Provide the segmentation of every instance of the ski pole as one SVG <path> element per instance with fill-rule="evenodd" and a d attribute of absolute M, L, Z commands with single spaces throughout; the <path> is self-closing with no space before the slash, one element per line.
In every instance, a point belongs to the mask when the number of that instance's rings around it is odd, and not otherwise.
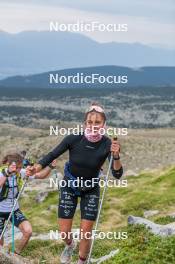
<path fill-rule="evenodd" d="M 0 236 L 0 241 L 2 239 L 4 234 L 6 230 L 10 220 L 12 216 L 13 212 L 20 197 L 27 183 L 28 179 L 27 177 L 17 197 L 14 203 L 13 207 L 9 216 L 7 220 L 3 230 Z"/>
<path fill-rule="evenodd" d="M 14 256 L 15 248 L 14 233 L 14 210 L 12 209 L 13 210 L 12 213 L 12 253 Z M 13 174 L 12 181 L 12 197 L 13 201 L 12 199 L 13 203 L 13 209 L 14 207 L 14 198 L 15 200 L 14 193 L 14 183 L 15 177 Z"/>
<path fill-rule="evenodd" d="M 100 205 L 100 206 L 97 217 L 95 228 L 95 235 L 96 233 L 99 221 L 101 211 L 102 207 L 105 194 L 107 188 L 107 184 L 110 173 L 112 163 L 113 159 L 113 157 L 111 153 L 110 162 L 109 160 L 109 165 L 106 177 L 105 184 L 103 191 L 101 200 Z M 96 237 L 92 238 L 92 241 L 89 254 L 87 262 L 87 264 L 90 264 L 90 260 L 92 253 L 93 248 L 95 239 L 95 238 Z"/>

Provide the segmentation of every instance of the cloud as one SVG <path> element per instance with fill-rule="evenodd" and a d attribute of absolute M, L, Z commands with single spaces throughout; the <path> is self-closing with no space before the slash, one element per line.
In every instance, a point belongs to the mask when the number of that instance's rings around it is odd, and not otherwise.
<path fill-rule="evenodd" d="M 99 12 L 122 15 L 148 17 L 154 20 L 164 21 L 165 18 L 168 23 L 175 22 L 174 16 L 175 8 L 175 0 L 153 0 L 155 1 L 149 0 L 108 0 L 110 1 L 102 0 L 87 0 L 89 1 L 76 0 L 30 0 L 30 4 L 37 5 L 45 5 L 50 6 L 64 7 L 82 10 L 82 11 Z M 1 3 L 9 4 L 22 4 L 25 2 L 22 0 L 1 0 Z"/>
<path fill-rule="evenodd" d="M 76 23 L 78 20 L 86 22 L 93 21 L 98 21 L 101 23 L 121 23 L 128 24 L 128 32 L 116 33 L 103 32 L 83 33 L 97 41 L 104 42 L 116 41 L 119 42 L 139 42 L 145 44 L 156 45 L 168 47 L 175 47 L 175 43 L 174 24 L 168 20 L 164 21 L 166 16 L 174 6 L 171 0 L 164 1 L 156 0 L 153 3 L 148 0 L 135 0 L 131 1 L 127 0 L 112 0 L 107 2 L 106 0 L 97 0 L 82 1 L 78 0 L 74 1 L 50 0 L 48 6 L 48 0 L 36 1 L 31 0 L 29 5 L 23 2 L 25 1 L 15 0 L 7 0 L 5 1 L 1 0 L 0 9 L 0 21 L 1 29 L 10 32 L 19 32 L 25 30 L 49 30 L 49 21 L 57 21 L 60 23 Z M 159 17 L 164 7 L 164 17 L 162 14 L 162 19 L 155 20 L 156 15 Z M 149 15 L 155 13 L 155 17 L 150 19 Z M 150 4 L 148 11 L 148 3 Z M 134 9 L 137 5 L 138 9 Z"/>

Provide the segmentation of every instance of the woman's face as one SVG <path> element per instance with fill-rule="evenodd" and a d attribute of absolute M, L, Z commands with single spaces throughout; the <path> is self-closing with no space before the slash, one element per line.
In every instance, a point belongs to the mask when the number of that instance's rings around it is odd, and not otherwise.
<path fill-rule="evenodd" d="M 13 162 L 10 164 L 9 164 L 8 168 L 9 166 L 9 171 L 12 172 L 18 172 L 19 173 L 21 171 L 22 167 L 22 163 L 21 162 L 15 163 L 17 162 Z"/>
<path fill-rule="evenodd" d="M 93 131 L 93 128 L 95 132 L 98 132 L 99 129 L 103 127 L 104 127 L 104 119 L 100 113 L 92 112 L 93 113 L 89 113 L 87 116 L 87 118 L 85 122 L 85 128 L 87 128 L 91 131 Z"/>

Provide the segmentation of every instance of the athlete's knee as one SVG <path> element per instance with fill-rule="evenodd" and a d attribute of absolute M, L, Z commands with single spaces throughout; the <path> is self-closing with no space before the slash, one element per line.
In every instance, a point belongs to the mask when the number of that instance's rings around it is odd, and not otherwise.
<path fill-rule="evenodd" d="M 82 229 L 80 230 L 81 232 L 81 238 L 88 240 L 91 239 L 92 233 L 92 228 L 85 226 L 80 228 Z"/>
<path fill-rule="evenodd" d="M 31 224 L 26 224 L 25 226 L 24 224 L 23 230 L 23 234 L 26 238 L 30 238 L 32 235 L 32 228 Z"/>

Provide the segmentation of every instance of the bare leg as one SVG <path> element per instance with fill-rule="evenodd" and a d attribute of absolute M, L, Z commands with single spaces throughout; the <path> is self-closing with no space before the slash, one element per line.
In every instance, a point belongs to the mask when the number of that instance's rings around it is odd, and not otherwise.
<path fill-rule="evenodd" d="M 3 237 L 0 241 L 0 246 L 3 246 L 4 242 L 4 241 Z"/>
<path fill-rule="evenodd" d="M 82 219 L 81 221 L 80 230 L 83 237 L 82 238 L 80 241 L 79 252 L 80 257 L 85 258 L 89 257 L 88 256 L 89 250 L 90 250 L 91 240 L 90 238 L 92 233 L 93 225 L 95 221 L 88 220 Z"/>
<path fill-rule="evenodd" d="M 60 231 L 63 235 L 62 237 L 64 242 L 67 244 L 68 244 L 72 241 L 72 237 L 70 236 L 71 232 L 73 219 L 67 219 L 59 218 L 58 222 Z"/>
<path fill-rule="evenodd" d="M 17 251 L 15 252 L 20 254 L 21 252 L 27 244 L 29 240 L 32 235 L 32 227 L 30 223 L 26 220 L 27 221 L 24 221 L 20 224 L 18 228 L 19 228 L 22 233 L 23 234 L 18 246 L 17 246 L 16 250 Z"/>

